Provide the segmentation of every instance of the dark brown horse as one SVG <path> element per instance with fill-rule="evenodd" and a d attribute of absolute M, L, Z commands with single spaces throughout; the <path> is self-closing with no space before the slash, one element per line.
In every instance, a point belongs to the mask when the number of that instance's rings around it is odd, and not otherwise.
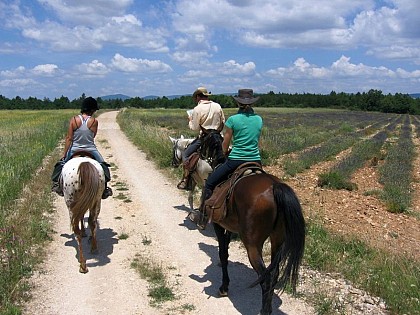
<path fill-rule="evenodd" d="M 222 284 L 219 289 L 220 296 L 227 296 L 230 279 L 228 273 L 228 250 L 232 232 L 238 233 L 246 249 L 252 267 L 258 273 L 258 278 L 251 286 L 260 284 L 262 292 L 262 307 L 260 313 L 264 315 L 272 313 L 272 298 L 275 288 L 283 290 L 288 283 L 295 293 L 298 277 L 298 273 L 304 251 L 305 237 L 305 223 L 300 203 L 294 191 L 286 184 L 282 182 L 276 177 L 264 172 L 243 178 L 236 184 L 227 203 L 227 215 L 223 220 L 213 223 L 219 246 L 219 256 L 222 268 Z M 220 153 L 215 151 L 222 149 L 217 145 L 210 144 L 221 142 L 216 139 L 211 140 L 211 134 L 202 140 L 206 148 L 206 152 L 216 158 Z M 271 262 L 267 268 L 262 256 L 263 244 L 269 237 L 271 244 Z"/>

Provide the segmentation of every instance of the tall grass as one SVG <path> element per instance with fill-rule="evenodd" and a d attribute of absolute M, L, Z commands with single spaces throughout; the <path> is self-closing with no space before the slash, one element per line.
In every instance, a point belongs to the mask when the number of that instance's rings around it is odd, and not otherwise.
<path fill-rule="evenodd" d="M 58 153 L 48 159 L 44 158 L 52 154 L 58 143 L 65 133 L 69 117 L 69 111 L 2 111 L 0 118 L 0 177 L 0 314 L 19 314 L 19 308 L 16 303 L 21 297 L 26 288 L 24 278 L 30 275 L 37 260 L 36 245 L 48 239 L 50 232 L 50 226 L 45 215 L 52 206 L 50 187 L 50 175 Z"/>
<path fill-rule="evenodd" d="M 186 130 L 187 122 L 186 115 L 184 110 L 125 110 L 118 114 L 117 120 L 121 128 L 127 136 L 134 144 L 142 149 L 147 155 L 151 159 L 161 168 L 170 166 L 172 146 L 169 136 L 176 137 L 180 135 L 179 130 Z M 187 131 L 183 134 L 188 137 L 195 134 Z"/>
<path fill-rule="evenodd" d="M 327 232 L 321 224 L 316 220 L 310 220 L 307 225 L 308 230 L 307 235 L 304 261 L 311 267 L 326 272 L 337 272 L 343 274 L 347 280 L 371 293 L 384 299 L 390 311 L 394 314 L 419 314 L 420 306 L 420 268 L 418 262 L 404 257 L 392 256 L 385 252 L 370 248 L 360 240 L 347 238 Z"/>

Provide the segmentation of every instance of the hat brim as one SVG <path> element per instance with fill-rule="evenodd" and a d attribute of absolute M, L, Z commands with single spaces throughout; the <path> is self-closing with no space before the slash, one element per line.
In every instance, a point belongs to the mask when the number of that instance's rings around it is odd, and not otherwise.
<path fill-rule="evenodd" d="M 194 92 L 192 97 L 194 98 L 198 96 L 199 95 L 209 96 L 212 94 L 210 93 L 204 93 L 200 91 L 195 91 L 197 92 Z"/>
<path fill-rule="evenodd" d="M 259 99 L 259 97 L 247 98 L 242 98 L 233 96 L 234 100 L 241 104 L 246 105 L 250 105 L 258 101 Z"/>

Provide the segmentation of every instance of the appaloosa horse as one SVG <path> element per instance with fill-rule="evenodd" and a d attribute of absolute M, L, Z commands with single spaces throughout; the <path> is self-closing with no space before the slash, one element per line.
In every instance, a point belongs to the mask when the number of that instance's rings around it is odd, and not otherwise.
<path fill-rule="evenodd" d="M 68 208 L 69 212 L 71 226 L 76 238 L 78 246 L 79 262 L 80 266 L 79 270 L 82 274 L 88 272 L 82 246 L 82 236 L 85 236 L 84 216 L 89 209 L 88 223 L 91 233 L 90 239 L 91 243 L 91 252 L 95 252 L 97 248 L 96 231 L 97 233 L 97 220 L 101 207 L 101 199 L 105 184 L 105 178 L 103 170 L 100 164 L 94 159 L 87 157 L 74 157 L 67 162 L 63 167 L 61 180 L 62 182 L 65 202 Z"/>

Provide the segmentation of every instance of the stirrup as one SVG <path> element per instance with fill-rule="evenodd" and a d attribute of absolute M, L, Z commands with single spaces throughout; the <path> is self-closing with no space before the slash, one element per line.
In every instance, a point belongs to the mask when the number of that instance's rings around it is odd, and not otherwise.
<path fill-rule="evenodd" d="M 181 190 L 191 190 L 191 188 L 189 184 L 189 180 L 188 179 L 184 179 L 179 183 L 177 184 L 177 188 Z"/>
<path fill-rule="evenodd" d="M 207 217 L 204 215 L 198 210 L 191 210 L 187 216 L 188 220 L 189 219 L 194 223 L 196 224 L 199 229 L 203 230 L 206 228 L 207 222 Z"/>

